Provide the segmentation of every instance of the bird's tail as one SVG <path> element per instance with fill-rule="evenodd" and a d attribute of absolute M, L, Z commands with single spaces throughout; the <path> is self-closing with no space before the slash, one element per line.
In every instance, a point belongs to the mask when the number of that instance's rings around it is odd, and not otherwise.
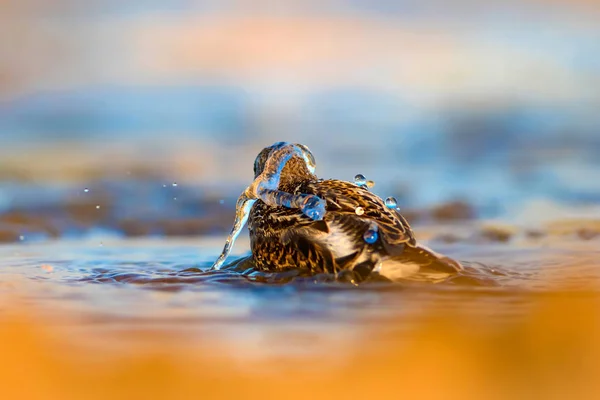
<path fill-rule="evenodd" d="M 444 280 L 450 276 L 460 272 L 463 268 L 460 263 L 450 258 L 437 253 L 424 246 L 418 244 L 415 246 L 406 245 L 402 253 L 382 260 L 381 265 L 378 269 L 379 274 L 384 276 L 392 280 L 409 280 L 418 281 L 439 282 Z"/>

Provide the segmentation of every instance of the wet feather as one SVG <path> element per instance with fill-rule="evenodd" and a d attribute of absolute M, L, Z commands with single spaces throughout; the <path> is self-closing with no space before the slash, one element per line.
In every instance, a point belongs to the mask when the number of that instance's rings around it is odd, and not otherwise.
<path fill-rule="evenodd" d="M 355 271 L 362 280 L 376 268 L 381 274 L 389 271 L 390 275 L 407 279 L 413 276 L 418 280 L 430 274 L 438 281 L 440 276 L 447 276 L 460 270 L 460 264 L 419 245 L 409 224 L 397 209 L 387 207 L 384 200 L 372 193 L 366 188 L 347 181 L 318 179 L 307 166 L 305 160 L 295 156 L 287 162 L 281 173 L 278 190 L 296 195 L 314 195 L 326 200 L 326 214 L 322 220 L 315 221 L 305 215 L 300 209 L 266 205 L 262 200 L 256 201 L 250 212 L 248 223 L 250 234 L 253 264 L 259 269 L 266 271 L 279 271 L 295 268 L 300 268 L 315 273 L 337 273 L 341 271 Z M 260 174 L 269 154 L 268 148 L 260 153 L 255 163 L 255 176 Z M 378 236 L 374 243 L 366 243 L 363 236 L 374 223 L 378 229 Z M 362 208 L 362 212 L 356 213 L 357 208 Z"/>

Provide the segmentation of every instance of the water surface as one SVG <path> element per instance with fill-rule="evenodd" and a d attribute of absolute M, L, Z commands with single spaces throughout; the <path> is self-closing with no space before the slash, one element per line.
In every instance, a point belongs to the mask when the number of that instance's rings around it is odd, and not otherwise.
<path fill-rule="evenodd" d="M 230 343 L 233 349 L 243 348 L 246 355 L 256 354 L 252 350 L 268 341 L 272 350 L 279 354 L 313 352 L 337 346 L 357 345 L 390 321 L 405 320 L 403 328 L 408 330 L 423 313 L 433 308 L 443 313 L 459 311 L 475 316 L 513 320 L 527 312 L 535 295 L 563 290 L 565 285 L 588 291 L 590 282 L 600 279 L 600 253 L 597 249 L 598 239 L 583 240 L 577 237 L 548 236 L 544 239 L 514 240 L 512 244 L 500 243 L 475 244 L 463 243 L 445 244 L 432 239 L 430 244 L 437 250 L 462 261 L 467 267 L 469 278 L 459 277 L 440 284 L 418 284 L 372 281 L 356 286 L 321 277 L 295 277 L 291 274 L 246 273 L 227 268 L 221 271 L 208 271 L 219 252 L 223 240 L 219 236 L 184 238 L 120 238 L 96 236 L 83 240 L 58 240 L 29 243 L 24 242 L 0 246 L 0 293 L 19 299 L 20 304 L 40 310 L 51 323 L 89 341 L 95 338 L 109 348 L 120 344 L 107 339 L 113 334 L 144 329 L 176 335 L 192 342 L 209 338 Z M 248 241 L 244 238 L 236 245 L 237 257 L 247 255 Z M 422 228 L 424 234 L 434 235 L 439 228 Z M 304 343 L 300 347 L 287 345 L 291 342 Z M 64 315 L 70 315 L 69 322 L 65 325 Z"/>

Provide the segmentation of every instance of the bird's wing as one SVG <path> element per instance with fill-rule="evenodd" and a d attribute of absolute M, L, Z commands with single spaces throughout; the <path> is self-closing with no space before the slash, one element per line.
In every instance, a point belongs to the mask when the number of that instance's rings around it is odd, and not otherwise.
<path fill-rule="evenodd" d="M 325 221 L 315 221 L 307 217 L 298 209 L 269 206 L 258 200 L 251 213 L 249 224 L 253 241 L 253 251 L 260 264 L 306 268 L 316 272 L 335 272 L 333 256 L 330 250 L 315 238 L 326 235 L 329 228 Z"/>
<path fill-rule="evenodd" d="M 380 235 L 382 235 L 384 244 L 391 247 L 399 247 L 403 244 L 414 246 L 416 242 L 412 231 L 407 221 L 397 210 L 388 208 L 382 199 L 366 189 L 349 182 L 337 180 L 325 180 L 308 184 L 308 191 L 327 200 L 327 212 L 325 220 L 339 222 L 350 229 L 351 226 L 364 229 L 364 225 L 373 222 L 377 223 Z"/>
<path fill-rule="evenodd" d="M 321 180 L 302 184 L 293 190 L 294 194 L 315 194 L 327 202 L 325 218 L 320 221 L 315 221 L 304 215 L 300 209 L 267 206 L 259 200 L 254 206 L 249 223 L 265 253 L 270 252 L 266 247 L 271 247 L 272 257 L 281 258 L 290 250 L 297 249 L 303 256 L 298 260 L 292 260 L 297 265 L 319 265 L 327 272 L 344 269 L 345 265 L 350 265 L 361 252 L 365 244 L 361 237 L 373 222 L 377 224 L 381 242 L 388 254 L 393 255 L 402 252 L 405 244 L 412 246 L 417 245 L 408 222 L 396 210 L 387 208 L 382 199 L 367 190 L 349 182 L 334 180 Z M 282 248 L 274 248 L 272 242 L 281 242 Z M 363 209 L 363 213 L 355 211 L 359 207 Z M 347 238 L 355 238 L 355 241 L 348 241 Z M 255 230 L 254 225 L 262 227 Z M 332 254 L 332 248 L 336 254 Z"/>

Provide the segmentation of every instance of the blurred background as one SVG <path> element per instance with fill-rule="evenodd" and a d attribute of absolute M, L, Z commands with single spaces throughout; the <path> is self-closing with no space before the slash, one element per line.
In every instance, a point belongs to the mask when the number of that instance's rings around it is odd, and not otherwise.
<path fill-rule="evenodd" d="M 234 199 L 251 179 L 253 159 L 262 148 L 276 141 L 300 142 L 309 146 L 315 155 L 320 177 L 350 180 L 359 172 L 376 181 L 375 191 L 383 196 L 396 195 L 402 207 L 416 210 L 458 200 L 467 204 L 474 214 L 486 217 L 509 217 L 530 201 L 577 205 L 600 202 L 600 5 L 595 1 L 506 1 L 278 0 L 130 0 L 2 0 L 0 20 L 0 212 L 14 214 L 3 221 L 5 240 L 19 240 L 25 224 L 42 236 L 82 232 L 82 225 L 123 230 L 132 234 L 221 232 L 229 225 Z M 138 221 L 156 220 L 157 216 L 188 221 L 175 226 L 138 226 Z M 52 216 L 33 224 L 18 211 L 32 215 L 32 210 Z M 222 211 L 227 215 L 208 223 L 206 217 Z M 65 215 L 78 222 L 66 224 Z"/>
<path fill-rule="evenodd" d="M 600 1 L 589 0 L 0 0 L 0 355 L 0 398 L 14 399 L 249 398 L 365 398 L 397 398 L 399 391 L 423 398 L 600 398 L 599 364 L 600 200 Z M 302 142 L 315 153 L 319 177 L 350 180 L 360 172 L 376 182 L 373 191 L 383 197 L 394 196 L 422 242 L 462 262 L 474 278 L 435 285 L 377 284 L 355 286 L 253 272 L 209 271 L 232 224 L 236 197 L 251 182 L 254 157 L 263 148 L 277 141 Z M 233 251 L 248 254 L 247 234 L 243 232 Z"/>

